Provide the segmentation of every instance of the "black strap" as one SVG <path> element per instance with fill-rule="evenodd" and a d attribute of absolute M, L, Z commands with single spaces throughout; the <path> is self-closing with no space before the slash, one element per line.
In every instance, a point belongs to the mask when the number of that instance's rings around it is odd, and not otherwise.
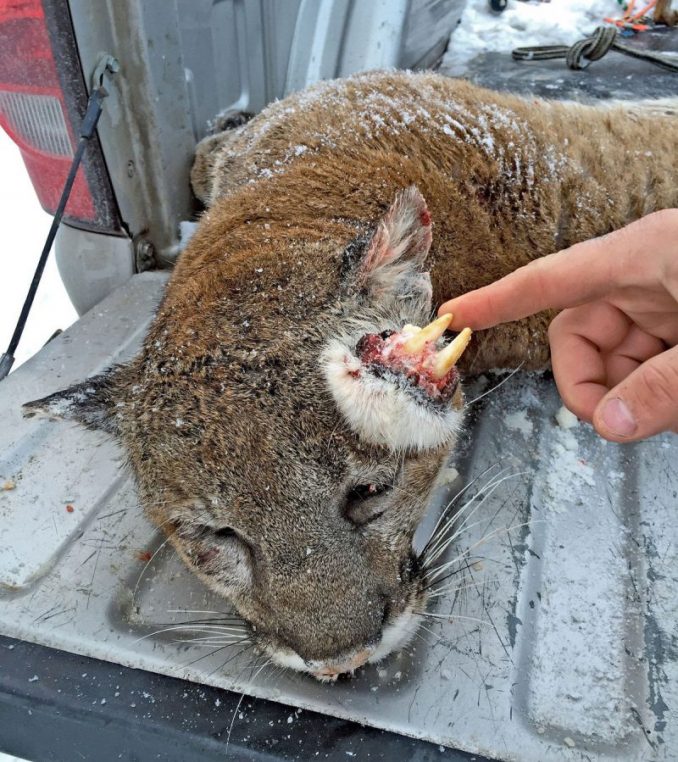
<path fill-rule="evenodd" d="M 103 85 L 92 90 L 79 133 L 79 140 L 55 214 L 16 326 L 7 350 L 0 358 L 0 381 L 8 375 L 15 360 L 14 355 L 24 330 L 55 237 L 63 215 L 87 143 L 93 136 L 102 111 L 103 98 L 108 94 Z"/>
<path fill-rule="evenodd" d="M 571 46 L 561 45 L 526 47 L 517 48 L 511 52 L 514 60 L 533 61 L 565 58 L 568 67 L 575 70 L 586 69 L 592 61 L 599 60 L 611 50 L 652 63 L 673 72 L 678 72 L 678 62 L 675 57 L 670 57 L 657 52 L 643 51 L 620 42 L 617 28 L 610 26 L 600 26 L 588 37 L 578 41 Z"/>

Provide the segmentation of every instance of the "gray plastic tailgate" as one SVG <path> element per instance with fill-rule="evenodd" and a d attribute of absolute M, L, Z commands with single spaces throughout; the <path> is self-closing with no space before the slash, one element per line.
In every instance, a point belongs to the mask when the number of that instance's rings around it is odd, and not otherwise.
<path fill-rule="evenodd" d="M 9 488 L 0 491 L 0 633 L 114 662 L 268 698 L 504 760 L 672 760 L 678 758 L 678 437 L 669 435 L 624 448 L 599 441 L 584 424 L 562 429 L 554 418 L 561 404 L 550 379 L 521 373 L 472 406 L 468 428 L 426 521 L 429 529 L 440 509 L 467 483 L 477 480 L 457 501 L 471 517 L 446 554 L 453 574 L 409 652 L 331 686 L 267 666 L 250 650 L 210 650 L 182 642 L 186 631 L 153 632 L 192 617 L 173 610 L 224 610 L 224 606 L 184 569 L 158 532 L 143 517 L 116 445 L 109 438 L 68 423 L 21 418 L 20 403 L 56 390 L 130 356 L 137 349 L 166 279 L 150 272 L 135 277 L 0 384 L 0 483 Z M 468 390 L 469 401 L 497 380 L 482 378 Z"/>

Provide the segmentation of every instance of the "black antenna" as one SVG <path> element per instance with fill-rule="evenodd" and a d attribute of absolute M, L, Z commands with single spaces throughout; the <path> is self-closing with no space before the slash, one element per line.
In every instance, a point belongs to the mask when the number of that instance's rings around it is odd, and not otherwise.
<path fill-rule="evenodd" d="M 78 143 L 56 211 L 15 329 L 6 352 L 0 356 L 0 381 L 8 375 L 15 361 L 14 354 L 22 336 L 32 305 L 47 262 L 49 254 L 71 192 L 80 163 L 88 142 L 93 136 L 103 108 L 103 100 L 109 94 L 103 85 L 103 76 L 108 71 L 114 74 L 119 68 L 118 61 L 107 56 L 98 67 L 94 77 L 98 74 L 99 83 L 94 88 L 89 98 L 85 115 L 80 128 Z"/>

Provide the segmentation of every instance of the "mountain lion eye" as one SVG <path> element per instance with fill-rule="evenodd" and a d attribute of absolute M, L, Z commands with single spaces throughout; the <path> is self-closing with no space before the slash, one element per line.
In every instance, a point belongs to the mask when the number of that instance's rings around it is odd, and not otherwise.
<path fill-rule="evenodd" d="M 374 499 L 391 491 L 393 485 L 386 484 L 374 483 L 357 485 L 347 492 L 344 513 L 345 518 L 356 526 L 361 527 L 379 518 L 384 512 L 384 506 L 382 500 Z"/>

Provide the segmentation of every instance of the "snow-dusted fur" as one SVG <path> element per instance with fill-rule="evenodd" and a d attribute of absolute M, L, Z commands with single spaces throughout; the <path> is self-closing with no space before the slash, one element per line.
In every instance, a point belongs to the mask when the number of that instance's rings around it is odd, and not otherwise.
<path fill-rule="evenodd" d="M 209 207 L 179 261 L 139 358 L 94 384 L 81 413 L 77 395 L 63 394 L 74 406 L 70 413 L 89 425 L 104 425 L 122 440 L 148 515 L 165 531 L 189 567 L 234 605 L 251 627 L 252 639 L 278 662 L 325 677 L 382 656 L 403 643 L 401 627 L 426 600 L 421 572 L 411 542 L 459 420 L 460 390 L 439 421 L 384 379 L 380 390 L 367 374 L 361 387 L 341 387 L 342 363 L 353 363 L 358 337 L 427 322 L 440 301 L 487 283 L 542 255 L 619 227 L 650 211 L 678 205 L 678 127 L 673 117 L 518 99 L 431 74 L 375 73 L 319 85 L 272 105 L 244 126 L 208 139 L 199 148 L 192 177 L 195 189 Z M 546 314 L 477 336 L 462 359 L 462 370 L 547 364 Z"/>

